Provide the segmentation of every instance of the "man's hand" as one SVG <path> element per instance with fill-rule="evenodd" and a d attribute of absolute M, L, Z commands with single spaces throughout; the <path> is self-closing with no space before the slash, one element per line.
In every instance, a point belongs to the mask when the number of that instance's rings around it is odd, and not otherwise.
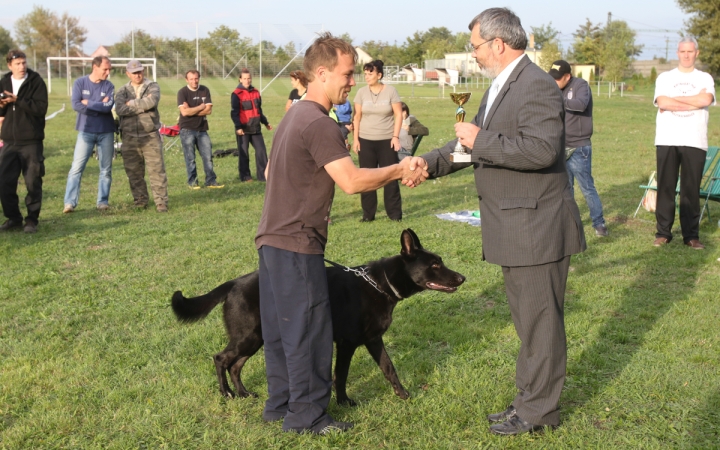
<path fill-rule="evenodd" d="M 10 92 L 8 91 L 4 91 L 5 96 L 6 97 L 1 100 L 0 101 L 0 105 L 5 106 L 10 103 L 16 102 L 17 98 L 17 97 Z"/>
<path fill-rule="evenodd" d="M 82 101 L 81 99 L 81 103 L 86 106 L 88 105 L 88 101 L 87 99 L 83 99 Z"/>
<path fill-rule="evenodd" d="M 110 100 L 109 96 L 107 96 L 102 99 L 102 103 L 106 103 L 110 101 Z"/>
<path fill-rule="evenodd" d="M 240 136 L 244 135 L 244 131 L 242 129 L 238 129 L 237 131 L 236 129 L 236 135 Z"/>
<path fill-rule="evenodd" d="M 472 148 L 474 145 L 476 137 L 480 130 L 481 129 L 471 123 L 466 123 L 463 122 L 455 124 L 455 128 L 456 136 L 461 144 L 468 148 Z"/>
<path fill-rule="evenodd" d="M 268 124 L 267 126 L 266 124 L 266 128 L 267 130 L 271 130 L 273 129 L 272 125 Z"/>
<path fill-rule="evenodd" d="M 353 132 L 353 125 L 351 124 L 347 124 L 349 125 L 345 125 L 346 129 L 351 132 Z"/>
<path fill-rule="evenodd" d="M 400 165 L 403 169 L 402 184 L 412 188 L 418 186 L 428 178 L 429 174 L 427 171 L 428 165 L 426 161 L 419 157 L 406 157 L 400 163 Z"/>

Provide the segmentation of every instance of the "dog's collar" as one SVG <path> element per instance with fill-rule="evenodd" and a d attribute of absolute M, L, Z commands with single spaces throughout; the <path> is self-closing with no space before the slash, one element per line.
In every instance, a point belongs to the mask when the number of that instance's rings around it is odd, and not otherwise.
<path fill-rule="evenodd" d="M 398 299 L 403 299 L 403 298 L 398 292 L 395 288 L 390 282 L 384 269 L 383 268 L 383 273 L 385 277 L 386 281 L 393 292 Z"/>
<path fill-rule="evenodd" d="M 371 285 L 379 292 L 385 295 L 389 295 L 380 288 L 377 283 L 370 277 L 369 272 L 369 266 L 362 266 L 358 269 L 354 269 L 334 262 L 326 259 L 323 259 L 327 262 L 331 264 L 336 267 L 341 268 L 347 272 L 352 272 L 356 276 L 361 277 Z M 397 298 L 401 300 L 403 298 L 394 287 L 390 282 L 383 268 L 383 273 L 385 277 L 386 281 Z"/>

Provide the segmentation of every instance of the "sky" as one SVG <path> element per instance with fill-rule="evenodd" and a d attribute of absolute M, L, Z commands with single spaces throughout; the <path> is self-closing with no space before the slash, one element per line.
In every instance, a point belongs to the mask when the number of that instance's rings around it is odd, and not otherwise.
<path fill-rule="evenodd" d="M 172 0 L 173 8 L 144 0 L 126 0 L 116 3 L 69 0 L 45 0 L 37 2 L 2 1 L 0 25 L 14 33 L 16 20 L 30 11 L 34 3 L 59 13 L 66 12 L 81 19 L 81 23 L 88 31 L 84 52 L 90 53 L 101 44 L 110 45 L 134 28 L 139 28 L 154 34 L 192 39 L 198 33 L 201 38 L 209 31 L 222 24 L 239 30 L 241 34 L 257 41 L 260 36 L 279 45 L 292 41 L 302 48 L 318 30 L 327 30 L 337 35 L 348 32 L 356 45 L 372 40 L 401 44 L 416 31 L 423 31 L 433 27 L 446 27 L 454 32 L 467 31 L 467 23 L 487 6 L 507 6 L 519 16 L 526 31 L 550 23 L 561 32 L 559 38 L 565 50 L 572 44 L 572 35 L 588 18 L 594 23 L 606 23 L 610 11 L 614 20 L 625 20 L 637 33 L 636 42 L 645 46 L 640 59 L 651 59 L 654 55 L 665 57 L 666 38 L 669 38 L 669 58 L 673 58 L 678 35 L 688 17 L 680 9 L 674 0 L 648 0 L 562 1 L 513 0 L 495 4 L 456 0 L 448 2 L 409 0 L 365 0 L 357 2 L 344 2 L 321 0 L 292 1 L 276 0 L 233 2 L 213 0 Z M 108 4 L 119 6 L 111 9 Z"/>

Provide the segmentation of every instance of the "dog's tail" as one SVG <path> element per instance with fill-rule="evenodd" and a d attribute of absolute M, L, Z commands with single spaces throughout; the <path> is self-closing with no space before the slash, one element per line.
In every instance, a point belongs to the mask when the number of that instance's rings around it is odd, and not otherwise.
<path fill-rule="evenodd" d="M 235 285 L 234 279 L 225 283 L 215 288 L 207 294 L 192 298 L 185 298 L 180 291 L 176 291 L 173 295 L 171 302 L 173 310 L 178 320 L 184 322 L 194 322 L 204 318 L 211 312 L 214 307 L 220 303 L 225 301 L 227 296 Z"/>

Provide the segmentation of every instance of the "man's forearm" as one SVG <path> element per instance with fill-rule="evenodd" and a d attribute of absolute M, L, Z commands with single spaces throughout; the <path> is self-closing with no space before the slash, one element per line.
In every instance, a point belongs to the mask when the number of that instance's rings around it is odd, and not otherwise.
<path fill-rule="evenodd" d="M 658 97 L 657 101 L 657 105 L 661 110 L 666 111 L 689 111 L 701 109 L 684 102 L 678 100 L 678 98 L 668 97 Z"/>
<path fill-rule="evenodd" d="M 691 96 L 687 96 L 675 97 L 674 99 L 678 101 L 689 105 L 694 107 L 698 109 L 704 108 L 711 105 L 714 99 L 712 94 L 706 93 L 701 93 Z"/>

